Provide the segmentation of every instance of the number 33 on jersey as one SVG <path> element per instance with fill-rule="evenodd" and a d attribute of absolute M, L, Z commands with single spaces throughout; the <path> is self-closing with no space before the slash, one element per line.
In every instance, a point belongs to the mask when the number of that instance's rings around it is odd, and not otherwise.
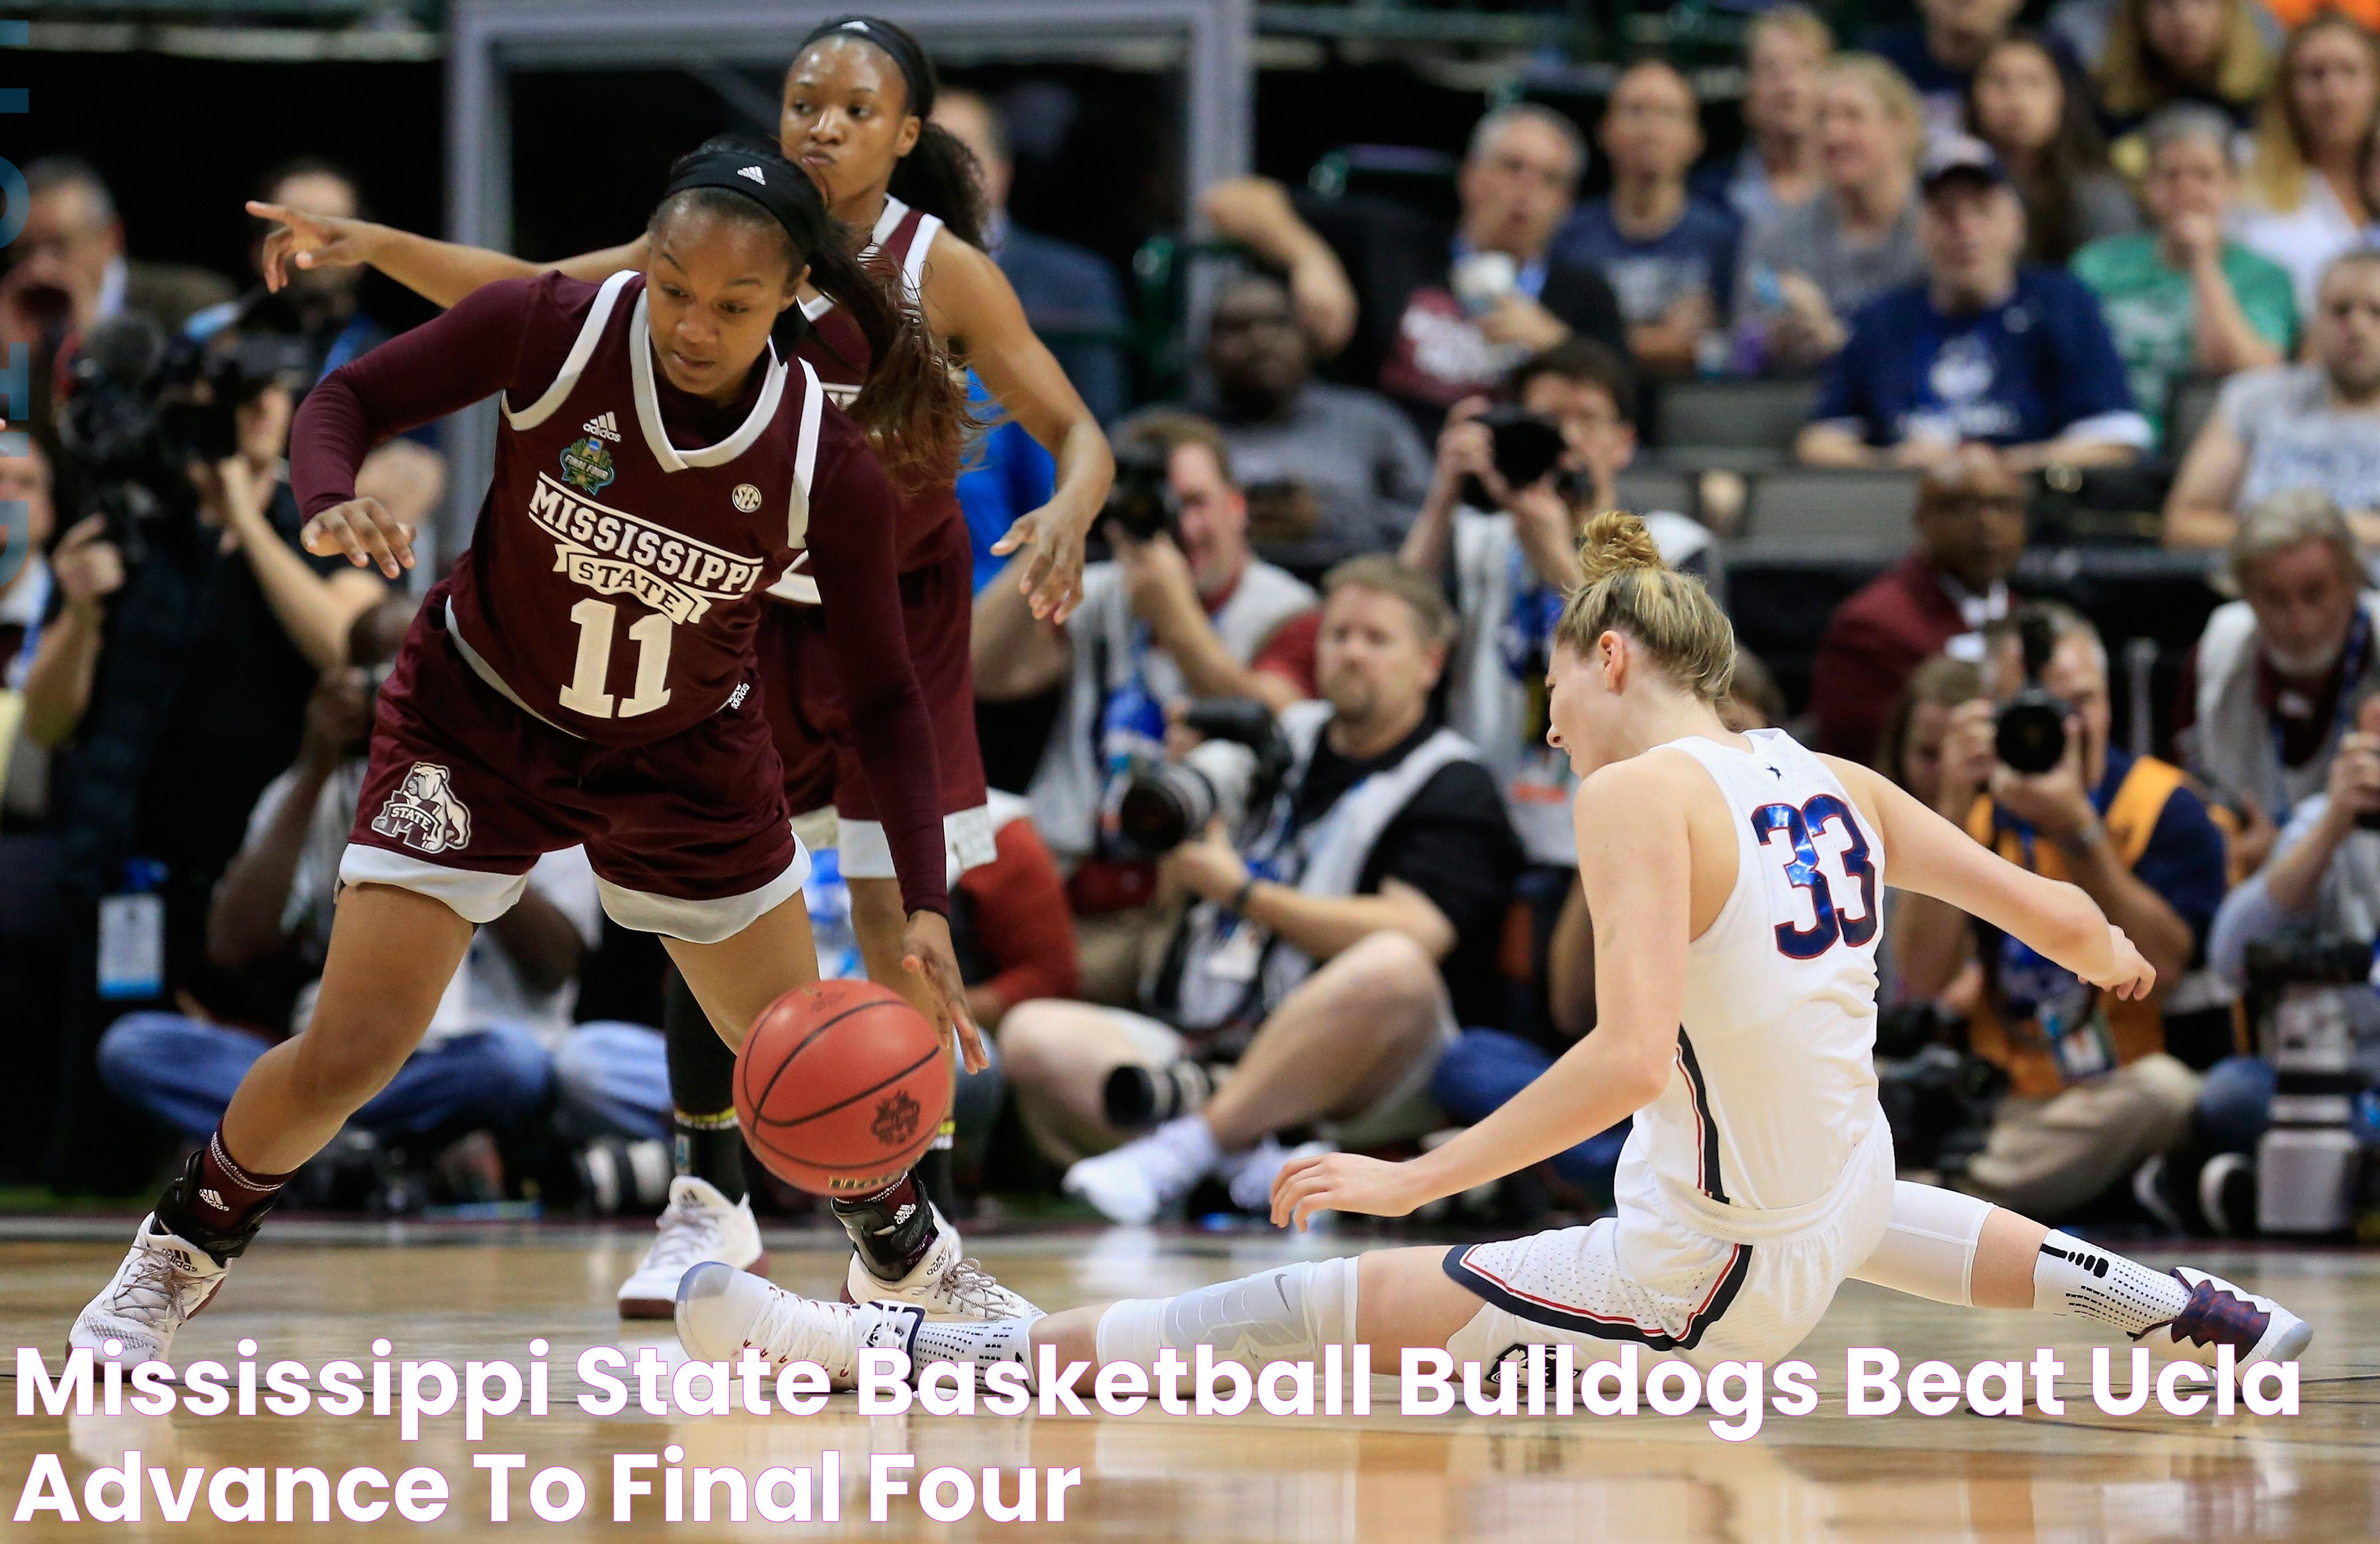
<path fill-rule="evenodd" d="M 1795 892 L 1795 905 L 1807 920 L 1780 921 L 1772 927 L 1778 949 L 1795 960 L 1814 959 L 1843 941 L 1857 949 L 1872 943 L 1878 928 L 1877 879 L 1868 839 L 1847 801 L 1831 792 L 1819 792 L 1797 804 L 1780 802 L 1761 804 L 1749 814 L 1753 835 Z"/>

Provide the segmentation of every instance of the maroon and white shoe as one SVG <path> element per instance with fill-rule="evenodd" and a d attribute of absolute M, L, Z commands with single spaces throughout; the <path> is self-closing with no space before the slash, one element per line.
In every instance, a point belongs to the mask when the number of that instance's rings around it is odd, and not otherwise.
<path fill-rule="evenodd" d="M 203 1249 L 162 1228 L 153 1212 L 144 1219 L 132 1247 L 109 1284 L 81 1310 L 69 1332 L 68 1350 L 90 1347 L 99 1358 L 120 1357 L 128 1367 L 153 1361 L 170 1362 L 171 1343 L 179 1328 L 207 1305 L 228 1273 Z"/>
<path fill-rule="evenodd" d="M 844 1303 L 893 1302 L 919 1309 L 927 1320 L 996 1321 L 1041 1318 L 1041 1311 L 1019 1294 L 999 1283 L 975 1258 L 963 1256 L 960 1235 L 937 1210 L 932 1213 L 937 1234 L 932 1247 L 912 1272 L 892 1282 L 877 1277 L 856 1249 L 850 1260 L 841 1295 Z"/>
<path fill-rule="evenodd" d="M 2228 1344 L 2234 1348 L 2236 1377 L 2261 1361 L 2289 1361 L 2299 1357 L 2313 1337 L 2312 1326 L 2271 1298 L 2245 1291 L 2220 1278 L 2185 1266 L 2169 1272 L 2191 1293 L 2187 1305 L 2171 1320 L 2142 1332 L 2131 1338 L 2162 1355 L 2216 1367 L 2220 1347 Z"/>

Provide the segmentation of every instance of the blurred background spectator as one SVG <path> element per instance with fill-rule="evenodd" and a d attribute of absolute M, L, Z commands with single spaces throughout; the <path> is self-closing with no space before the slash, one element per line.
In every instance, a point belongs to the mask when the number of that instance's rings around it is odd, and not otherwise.
<path fill-rule="evenodd" d="M 1917 24 L 1879 32 L 1873 41 L 1874 52 L 1895 66 L 1919 94 L 1925 105 L 1927 128 L 1935 134 L 1958 131 L 1974 78 L 1993 46 L 2005 37 L 2022 7 L 2022 0 L 1916 0 Z"/>
<path fill-rule="evenodd" d="M 2228 379 L 2175 481 L 2165 513 L 2165 540 L 2177 547 L 2216 548 L 2228 544 L 2237 527 L 2237 513 L 2277 493 L 2299 489 L 2318 489 L 2345 512 L 2361 542 L 2380 540 L 2380 251 L 2362 250 L 2333 259 L 2323 276 L 2308 328 L 2305 364 L 2242 372 Z"/>
<path fill-rule="evenodd" d="M 1901 561 L 1847 599 L 1829 620 L 1820 642 L 1810 706 L 1821 751 L 1862 762 L 1876 762 L 1887 748 L 1879 744 L 1879 729 L 1908 678 L 1928 658 L 1945 654 L 1973 663 L 1984 657 L 1984 629 L 2008 616 L 2010 601 L 2007 583 L 2024 548 L 2024 485 L 1998 455 L 1970 444 L 1931 464 L 1918 486 L 1912 519 L 1918 544 Z"/>
<path fill-rule="evenodd" d="M 2257 19 L 2255 0 L 2118 0 L 2096 67 L 2100 114 L 2113 134 L 2127 135 L 2160 109 L 2179 103 L 2199 103 L 2221 112 L 2237 128 L 2248 128 L 2270 84 L 2273 63 Z M 2138 175 L 2141 161 L 2125 141 L 2119 139 L 2119 163 L 2128 175 Z"/>
<path fill-rule="evenodd" d="M 1845 346 L 1830 366 L 1812 422 L 1796 441 L 1797 457 L 1811 464 L 1925 466 L 1971 442 L 1986 442 L 2011 470 L 2127 464 L 2149 444 L 2149 425 L 2137 411 L 2095 296 L 2063 269 L 2022 264 L 2023 208 L 1988 146 L 1957 136 L 1940 142 L 1927 162 L 1921 229 L 1926 272 L 1925 282 L 1889 291 L 1859 311 Z"/>
<path fill-rule="evenodd" d="M 1451 231 L 1393 206 L 1342 210 L 1340 250 L 1351 248 L 1355 344 L 1347 367 L 1356 379 L 1373 380 L 1409 412 L 1423 434 L 1434 434 L 1447 408 L 1466 396 L 1488 391 L 1523 357 L 1581 332 L 1625 353 L 1623 326 L 1611 286 L 1593 267 L 1566 260 L 1551 250 L 1555 233 L 1568 215 L 1585 162 L 1585 142 L 1571 119 L 1540 105 L 1524 104 L 1491 111 L 1474 128 L 1458 179 L 1459 219 Z M 1208 189 L 1203 207 L 1219 232 L 1293 272 L 1311 263 L 1318 239 L 1277 185 L 1245 179 Z"/>
<path fill-rule="evenodd" d="M 2147 167 L 2142 193 L 2153 230 L 2096 239 L 2073 257 L 2073 271 L 2098 296 L 2136 404 L 2164 445 L 2167 406 L 2176 388 L 2192 376 L 2214 377 L 2281 364 L 2296 339 L 2298 316 L 2288 272 L 2226 235 L 2225 222 L 2238 185 L 2233 130 L 2220 113 L 2196 103 L 2179 103 L 2161 110 L 2142 129 Z M 2169 456 L 2188 448 L 2165 445 Z"/>
<path fill-rule="evenodd" d="M 1123 411 L 1130 381 L 1122 345 L 1127 321 L 1122 288 L 1112 267 L 1099 254 L 1013 221 L 1007 208 L 1014 173 L 1004 115 L 990 99 L 972 91 L 953 89 L 937 94 L 933 121 L 957 138 L 975 156 L 981 176 L 986 213 L 985 244 L 1015 291 L 1035 331 L 1050 347 L 1085 403 L 1104 424 Z"/>
<path fill-rule="evenodd" d="M 1229 283 L 1216 297 L 1203 352 L 1207 376 L 1188 403 L 1148 409 L 1149 415 L 1203 416 L 1220 430 L 1230 452 L 1234 479 L 1249 500 L 1251 539 L 1273 561 L 1313 576 L 1342 558 L 1394 545 L 1410 524 L 1428 480 L 1428 453 L 1406 416 L 1377 391 L 1315 380 L 1312 344 L 1299 326 L 1288 288 L 1269 275 L 1246 275 Z M 1144 416 L 1119 425 L 1118 436 L 1128 439 Z"/>
<path fill-rule="evenodd" d="M 2325 10 L 2290 34 L 2281 52 L 2277 78 L 2261 110 L 2248 174 L 2246 206 L 2239 229 L 2241 241 L 2291 272 L 2302 311 L 2314 308 L 2318 281 L 2333 259 L 2360 244 L 2374 213 L 2365 179 L 2380 118 L 2380 38 L 2339 13 Z"/>
<path fill-rule="evenodd" d="M 1664 61 L 1649 60 L 1628 68 L 1615 84 L 1601 122 L 1598 139 L 1610 166 L 1611 192 L 1577 207 L 1555 236 L 1554 252 L 1560 259 L 1598 269 L 1612 284 L 1636 364 L 1647 374 L 1668 377 L 1716 372 L 1725 357 L 1720 328 L 1730 304 L 1741 224 L 1730 211 L 1693 196 L 1686 177 L 1704 147 L 1694 90 L 1682 73 Z"/>
<path fill-rule="evenodd" d="M 1691 185 L 1701 198 L 1728 206 L 1747 227 L 1816 196 L 1822 182 L 1816 123 L 1822 71 L 1834 51 L 1834 38 L 1826 22 L 1810 7 L 1788 0 L 1756 14 L 1745 31 L 1746 83 L 1742 109 L 1746 143 L 1731 161 L 1706 164 L 1694 174 Z"/>
<path fill-rule="evenodd" d="M 2332 758 L 2360 701 L 2380 686 L 2380 650 L 2373 646 L 2380 600 L 2370 590 L 2355 537 L 2334 501 L 2316 489 L 2300 489 L 2273 495 L 2243 514 L 2226 555 L 2226 573 L 2240 598 L 2216 609 L 2190 657 L 2183 677 L 2179 730 L 2192 770 L 2216 788 L 2248 800 L 2272 822 L 2288 822 L 2299 804 L 2325 788 Z"/>
<path fill-rule="evenodd" d="M 2024 261 L 2063 266 L 2084 244 L 2138 230 L 2140 217 L 2130 190 L 2107 167 L 2106 148 L 2080 78 L 2046 38 L 2034 32 L 2008 34 L 1986 50 L 1970 83 L 1964 107 L 1964 129 L 1992 147 L 2022 199 L 2025 222 Z"/>
<path fill-rule="evenodd" d="M 1843 345 L 1847 319 L 1868 300 L 1922 274 L 1914 168 L 1925 141 L 1919 99 L 1896 69 L 1873 54 L 1840 54 L 1828 64 L 1820 80 L 1818 139 L 1822 187 L 1815 197 L 1755 223 L 1744 239 L 1744 271 L 1735 283 L 1736 365 L 1747 370 L 1803 371 L 1817 368 Z"/>

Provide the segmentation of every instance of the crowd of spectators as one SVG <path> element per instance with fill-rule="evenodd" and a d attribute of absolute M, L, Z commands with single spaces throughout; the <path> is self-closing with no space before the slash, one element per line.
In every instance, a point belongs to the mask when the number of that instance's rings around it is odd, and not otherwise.
<path fill-rule="evenodd" d="M 2380 903 L 2380 608 L 2368 555 L 2380 537 L 2380 41 L 2348 15 L 2257 0 L 2070 2 L 2023 30 L 2013 0 L 1918 0 L 1915 20 L 1849 51 L 1803 6 L 1769 6 L 1745 30 L 1742 148 L 1714 158 L 1695 76 L 1658 57 L 1628 62 L 1589 115 L 1525 101 L 1486 111 L 1461 148 L 1450 222 L 1426 200 L 1317 193 L 1244 177 L 1196 191 L 1201 220 L 1238 254 L 1196 310 L 1183 385 L 1157 400 L 1127 344 L 1135 301 L 1103 259 L 1011 221 L 1009 142 L 997 100 L 954 90 L 937 110 L 983 171 L 989 247 L 1116 444 L 1123 475 L 1075 613 L 1037 619 L 989 548 L 1050 489 L 1049 459 L 1016 425 L 989 421 L 960 484 L 978 554 L 972 662 L 996 791 L 997 862 L 956 878 L 954 933 L 997 1061 L 961 1088 L 963 1168 L 1000 1188 L 1052 1187 L 1119 1223 L 1260 1201 L 1284 1158 L 1315 1143 L 1394 1150 L 1484 1116 L 1594 1026 L 1593 924 L 1576 880 L 1568 765 L 1544 743 L 1548 641 L 1592 515 L 1638 503 L 1665 555 L 1726 602 L 1745 546 L 1714 527 L 1710 451 L 1751 478 L 1807 467 L 1908 492 L 1858 545 L 1862 582 L 1816 626 L 1794 701 L 1746 654 L 1730 715 L 1878 767 L 1989 849 L 2086 890 L 2158 968 L 2154 995 L 2118 1005 L 1990 927 L 1914 895 L 1891 901 L 1880 959 L 1881 1059 L 1904 1165 L 2050 1220 L 2120 1212 L 2171 1227 L 2251 1231 L 2277 1103 L 2274 1004 L 2318 988 L 2344 993 L 2350 1083 L 2380 1071 L 2380 995 L 2287 962 L 2373 945 Z M 36 352 L 32 431 L 1 457 L 0 685 L 0 997 L 23 1005 L 13 1176 L 126 1190 L 214 1116 L 247 1063 L 305 1018 L 374 684 L 413 604 L 369 575 L 302 555 L 279 458 L 294 402 L 322 371 L 384 336 L 345 270 L 309 274 L 266 306 L 206 275 L 132 262 L 105 186 L 79 163 L 28 167 L 30 215 L 0 293 L 0 337 Z M 601 922 L 582 855 L 559 853 L 473 948 L 425 1045 L 323 1160 L 367 1167 L 378 1196 L 635 1206 L 666 1177 L 659 957 Z M 96 500 L 55 429 L 55 361 L 118 315 L 256 365 L 233 455 L 193 469 L 182 515 L 131 518 Z M 2195 645 L 2120 680 L 2132 644 L 2039 549 L 2045 508 L 2082 498 L 2218 590 Z M 1808 401 L 1791 443 L 1668 447 L 1663 409 L 1716 377 Z M 1496 1200 L 1524 1211 L 1606 1205 L 1623 1127 L 1579 1145 Z M 383 447 L 365 474 L 392 507 L 430 509 L 445 470 L 429 437 Z M 306 161 L 269 180 L 271 201 L 353 215 L 359 191 L 337 168 Z M 856 971 L 844 894 L 826 863 L 810 896 L 826 971 Z M 2027 763 L 2002 722 L 2011 702 L 2050 714 L 2055 749 Z M 2380 1102 L 2361 1098 L 2345 1127 L 2380 1144 Z"/>

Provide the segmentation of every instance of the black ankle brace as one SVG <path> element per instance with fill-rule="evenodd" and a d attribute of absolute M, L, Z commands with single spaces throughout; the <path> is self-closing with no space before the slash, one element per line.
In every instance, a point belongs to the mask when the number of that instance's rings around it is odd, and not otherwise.
<path fill-rule="evenodd" d="M 179 1174 L 165 1186 L 153 1209 L 159 1228 L 201 1248 L 221 1266 L 242 1254 L 259 1233 L 263 1222 L 278 1201 L 277 1194 L 251 1207 L 238 1224 L 229 1228 L 204 1222 L 195 1198 L 205 1152 L 193 1152 Z"/>
<path fill-rule="evenodd" d="M 875 1195 L 854 1200 L 832 1200 L 830 1209 L 844 1226 L 870 1273 L 884 1282 L 897 1281 L 913 1271 L 932 1247 L 938 1233 L 933 1209 L 912 1173 Z"/>

